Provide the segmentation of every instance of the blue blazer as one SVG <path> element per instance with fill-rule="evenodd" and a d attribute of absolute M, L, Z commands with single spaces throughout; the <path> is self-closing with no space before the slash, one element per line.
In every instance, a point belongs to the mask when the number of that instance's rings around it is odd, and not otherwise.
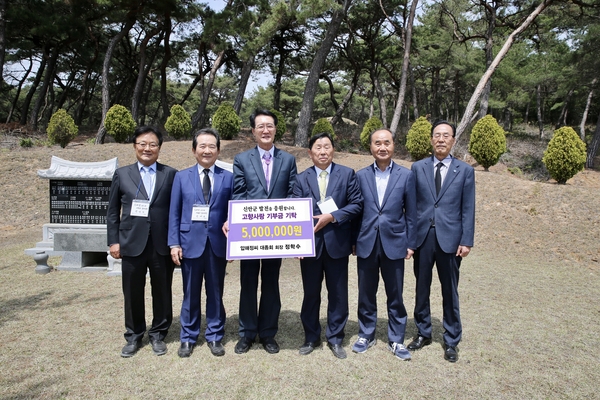
<path fill-rule="evenodd" d="M 297 170 L 295 157 L 289 153 L 275 148 L 272 163 L 272 173 L 270 183 L 270 188 L 266 188 L 266 181 L 258 149 L 255 147 L 235 156 L 233 165 L 234 183 L 234 187 L 233 200 L 270 199 L 287 198 L 292 196 L 293 189 L 296 178 Z"/>
<path fill-rule="evenodd" d="M 361 258 L 367 258 L 371 253 L 374 247 L 379 232 L 382 247 L 387 257 L 393 260 L 403 259 L 407 253 L 407 249 L 416 249 L 416 207 L 415 184 L 413 173 L 409 170 L 393 162 L 388 183 L 381 207 L 379 204 L 376 185 L 374 165 L 367 166 L 356 173 L 364 200 L 363 213 L 357 228 L 356 241 L 356 255 Z"/>
<path fill-rule="evenodd" d="M 412 164 L 412 170 L 415 174 L 417 194 L 417 247 L 423 243 L 433 221 L 435 220 L 435 230 L 438 242 L 443 251 L 447 253 L 455 253 L 460 245 L 472 247 L 474 242 L 475 208 L 475 188 L 474 169 L 469 165 L 453 157 L 439 195 L 436 196 L 434 177 L 434 161 L 432 156 Z"/>
<path fill-rule="evenodd" d="M 350 168 L 332 163 L 331 172 L 325 196 L 331 196 L 339 209 L 331 214 L 335 219 L 334 223 L 329 224 L 315 234 L 315 257 L 320 257 L 324 247 L 332 258 L 336 259 L 349 256 L 352 252 L 351 245 L 351 220 L 359 215 L 362 209 L 363 200 L 354 171 Z M 310 167 L 298 175 L 293 191 L 293 198 L 313 198 L 313 216 L 322 214 L 317 204 L 320 199 L 320 193 L 318 185 L 318 177 L 314 167 Z"/>
<path fill-rule="evenodd" d="M 232 198 L 233 188 L 233 174 L 215 165 L 214 172 L 214 182 L 212 186 L 212 192 L 209 203 L 210 212 L 208 221 L 191 221 L 193 204 L 205 204 L 197 164 L 192 167 L 178 172 L 175 177 L 171 194 L 171 202 L 169 214 L 168 241 L 169 246 L 177 245 L 181 246 L 184 258 L 199 258 L 205 250 L 207 239 L 209 237 L 211 247 L 215 255 L 224 258 L 226 254 L 226 238 L 222 231 L 222 226 L 227 219 L 228 209 L 228 201 Z"/>
<path fill-rule="evenodd" d="M 147 218 L 141 217 L 134 217 L 130 216 L 133 199 L 148 199 L 145 188 L 141 181 L 141 177 L 137 163 L 118 168 L 113 175 L 109 198 L 107 214 L 107 241 L 109 246 L 116 243 L 120 243 L 120 251 L 122 256 L 133 257 L 139 256 L 144 250 L 148 240 L 148 235 L 151 234 L 153 245 L 156 252 L 161 255 L 168 256 L 170 252 L 167 242 L 168 213 L 171 195 L 171 189 L 177 170 L 157 162 L 154 192 L 150 204 L 149 214 Z"/>

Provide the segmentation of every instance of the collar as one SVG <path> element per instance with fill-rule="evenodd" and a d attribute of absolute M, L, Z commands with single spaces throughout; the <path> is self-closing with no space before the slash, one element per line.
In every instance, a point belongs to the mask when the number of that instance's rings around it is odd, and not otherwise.
<path fill-rule="evenodd" d="M 204 167 L 197 163 L 198 172 L 199 174 L 203 173 Z M 208 168 L 210 172 L 214 174 L 215 170 L 215 163 Z"/>
<path fill-rule="evenodd" d="M 148 167 L 151 172 L 152 170 L 155 174 L 157 170 L 157 164 L 155 161 L 153 164 Z M 138 161 L 137 163 L 138 165 L 138 171 L 141 171 L 142 168 L 146 167 Z"/>
<path fill-rule="evenodd" d="M 328 175 L 331 175 L 331 173 L 333 162 L 324 170 L 323 170 L 314 165 L 313 166 L 316 172 L 317 176 L 319 176 L 322 171 L 327 171 Z"/>
<path fill-rule="evenodd" d="M 267 151 L 257 146 L 256 148 L 258 149 L 261 160 L 262 158 Z M 272 146 L 270 150 L 268 150 L 268 151 L 271 155 L 272 159 L 274 156 L 274 152 L 275 146 Z"/>
<path fill-rule="evenodd" d="M 375 163 L 374 161 L 373 165 L 375 172 L 386 173 L 392 172 L 391 171 L 392 167 L 395 161 L 391 160 L 389 165 L 388 165 L 384 171 L 381 171 L 377 165 L 376 161 Z"/>

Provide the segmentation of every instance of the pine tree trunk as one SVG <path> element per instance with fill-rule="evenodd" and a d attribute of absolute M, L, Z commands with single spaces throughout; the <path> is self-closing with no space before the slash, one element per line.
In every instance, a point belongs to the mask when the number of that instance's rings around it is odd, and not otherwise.
<path fill-rule="evenodd" d="M 580 125 L 580 134 L 581 140 L 585 141 L 585 126 L 587 118 L 588 113 L 590 108 L 593 96 L 594 91 L 594 87 L 598 80 L 598 78 L 594 78 L 592 82 L 590 91 L 588 95 L 585 108 Z"/>
<path fill-rule="evenodd" d="M 241 73 L 240 81 L 238 91 L 233 107 L 238 116 L 240 114 L 243 101 L 249 79 L 254 66 L 255 60 L 255 55 L 252 55 L 248 60 L 244 62 Z"/>
<path fill-rule="evenodd" d="M 542 99 L 541 88 L 541 84 L 538 84 L 536 90 L 536 95 L 537 117 L 540 136 L 540 138 L 542 138 L 544 133 L 544 126 L 542 112 Z"/>
<path fill-rule="evenodd" d="M 597 123 L 593 137 L 591 142 L 587 150 L 586 167 L 590 169 L 594 167 L 594 159 L 598 150 L 600 146 L 600 114 L 599 114 Z"/>

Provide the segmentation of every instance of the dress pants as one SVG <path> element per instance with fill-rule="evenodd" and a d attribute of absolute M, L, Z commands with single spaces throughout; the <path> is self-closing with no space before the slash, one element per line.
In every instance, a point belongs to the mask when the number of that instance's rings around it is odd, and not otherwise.
<path fill-rule="evenodd" d="M 239 336 L 254 340 L 258 334 L 262 338 L 274 337 L 278 330 L 278 322 L 281 306 L 279 286 L 279 274 L 282 261 L 280 257 L 273 259 L 253 259 L 240 261 L 240 281 L 241 285 L 239 309 Z M 259 304 L 257 308 L 257 298 L 259 275 L 261 279 L 261 294 Z"/>
<path fill-rule="evenodd" d="M 370 340 L 374 339 L 377 321 L 377 295 L 380 271 L 384 283 L 387 299 L 388 325 L 388 340 L 399 344 L 404 342 L 407 319 L 407 313 L 403 301 L 404 259 L 394 260 L 389 259 L 385 253 L 378 234 L 372 253 L 366 258 L 358 257 L 357 262 L 359 294 L 358 305 L 359 336 Z"/>
<path fill-rule="evenodd" d="M 173 320 L 172 303 L 172 283 L 174 266 L 169 255 L 163 256 L 156 252 L 152 243 L 152 239 L 149 235 L 144 251 L 137 257 L 122 257 L 122 285 L 124 297 L 125 324 L 126 330 L 124 336 L 127 342 L 140 341 L 143 337 L 146 330 L 145 307 L 145 293 L 146 275 L 149 270 L 151 287 L 153 316 L 152 325 L 148 333 L 150 339 L 163 340 L 166 336 Z"/>
<path fill-rule="evenodd" d="M 226 315 L 222 297 L 223 297 L 225 275 L 227 260 L 214 254 L 208 240 L 205 249 L 201 257 L 192 259 L 183 257 L 181 265 L 184 295 L 180 315 L 181 328 L 180 337 L 181 342 L 187 342 L 196 343 L 200 334 L 201 318 L 201 296 L 203 280 L 205 284 L 206 302 L 206 308 L 205 312 L 207 324 L 206 323 L 205 337 L 206 341 L 222 341 L 225 330 Z"/>
<path fill-rule="evenodd" d="M 462 257 L 457 257 L 455 253 L 445 253 L 440 247 L 436 237 L 435 227 L 431 227 L 423 243 L 416 251 L 414 257 L 414 271 L 416 279 L 416 295 L 414 316 L 419 335 L 429 338 L 432 338 L 432 329 L 430 305 L 430 292 L 432 280 L 433 263 L 436 264 L 438 275 L 440 281 L 443 300 L 443 326 L 445 330 L 443 337 L 445 344 L 455 346 L 461 341 L 462 329 L 459 307 L 458 285 L 459 279 L 459 270 Z"/>
<path fill-rule="evenodd" d="M 323 276 L 325 279 L 328 295 L 327 320 L 326 338 L 329 343 L 341 345 L 345 335 L 344 330 L 349 315 L 348 302 L 348 256 L 337 259 L 331 258 L 324 247 L 319 258 L 312 257 L 301 259 L 300 262 L 304 294 L 301 312 L 301 319 L 304 329 L 306 342 L 318 342 L 321 337 L 321 326 L 319 320 L 319 314 L 321 302 L 321 292 Z"/>

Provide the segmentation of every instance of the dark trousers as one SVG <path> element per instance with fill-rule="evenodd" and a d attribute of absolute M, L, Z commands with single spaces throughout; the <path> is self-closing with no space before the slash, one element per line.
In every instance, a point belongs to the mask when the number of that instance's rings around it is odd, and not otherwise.
<path fill-rule="evenodd" d="M 148 333 L 150 339 L 163 340 L 166 336 L 173 320 L 172 303 L 172 283 L 174 266 L 169 256 L 159 255 L 154 249 L 151 238 L 149 236 L 145 249 L 138 257 L 122 257 L 122 285 L 124 297 L 125 324 L 126 330 L 124 337 L 129 342 L 140 341 L 143 337 L 146 330 L 145 307 L 145 293 L 146 275 L 149 270 L 151 287 L 153 316 L 152 325 Z"/>
<path fill-rule="evenodd" d="M 357 258 L 359 295 L 358 304 L 359 336 L 370 340 L 374 339 L 377 321 L 377 295 L 380 271 L 383 280 L 387 298 L 388 328 L 388 340 L 397 343 L 403 343 L 404 339 L 407 320 L 407 313 L 403 301 L 404 259 L 395 260 L 389 259 L 385 253 L 378 235 L 373 251 L 368 258 Z"/>
<path fill-rule="evenodd" d="M 324 248 L 320 257 L 305 258 L 300 261 L 304 295 L 301 311 L 301 319 L 305 333 L 305 341 L 310 342 L 317 342 L 321 336 L 321 326 L 319 320 L 319 314 L 321 302 L 321 292 L 323 276 L 325 279 L 328 295 L 326 340 L 333 344 L 341 344 L 345 336 L 344 329 L 349 316 L 348 301 L 348 256 L 338 259 L 332 259 Z"/>
<path fill-rule="evenodd" d="M 239 336 L 254 340 L 258 334 L 262 338 L 274 337 L 278 330 L 278 322 L 281 306 L 279 287 L 279 274 L 282 261 L 280 257 L 273 259 L 253 259 L 240 261 L 240 281 L 241 285 L 239 309 Z M 257 308 L 257 298 L 259 275 L 261 280 L 261 294 L 259 304 Z"/>
<path fill-rule="evenodd" d="M 181 266 L 184 294 L 180 317 L 181 327 L 180 338 L 181 342 L 187 342 L 196 343 L 200 334 L 201 318 L 201 296 L 203 280 L 205 284 L 206 302 L 206 323 L 205 337 L 206 341 L 222 341 L 225 330 L 226 314 L 222 299 L 223 295 L 226 266 L 227 262 L 225 258 L 217 257 L 212 250 L 208 240 L 205 249 L 201 257 L 192 259 L 183 258 Z"/>
<path fill-rule="evenodd" d="M 432 338 L 432 330 L 430 304 L 430 292 L 432 280 L 432 270 L 435 262 L 440 282 L 443 300 L 443 326 L 445 330 L 443 337 L 445 343 L 451 346 L 455 346 L 460 342 L 462 334 L 462 327 L 460 318 L 458 289 L 459 275 L 459 270 L 462 258 L 453 253 L 445 253 L 440 247 L 436 237 L 435 228 L 431 227 L 423 244 L 416 251 L 414 257 L 414 269 L 416 280 L 416 295 L 414 316 L 419 335 L 429 338 Z"/>

